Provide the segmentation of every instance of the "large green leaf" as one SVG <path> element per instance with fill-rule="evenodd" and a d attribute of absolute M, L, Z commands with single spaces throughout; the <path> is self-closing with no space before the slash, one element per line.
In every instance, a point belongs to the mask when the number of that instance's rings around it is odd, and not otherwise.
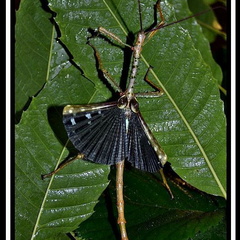
<path fill-rule="evenodd" d="M 15 103 L 16 119 L 18 122 L 22 110 L 30 98 L 38 93 L 48 79 L 49 65 L 51 57 L 53 35 L 55 30 L 54 27 L 49 20 L 51 14 L 46 12 L 41 9 L 41 1 L 32 1 L 22 0 L 19 10 L 16 13 L 16 22 L 17 22 L 15 30 L 16 45 L 15 58 L 16 69 L 15 74 Z"/>
<path fill-rule="evenodd" d="M 208 41 L 212 42 L 216 35 L 216 31 L 212 30 L 217 23 L 216 18 L 213 12 L 210 11 L 197 17 L 197 21 L 202 28 L 196 26 L 193 21 L 191 25 L 188 21 L 184 21 L 180 24 L 183 28 L 187 28 L 193 42 L 195 46 L 201 53 L 203 59 L 211 69 L 214 78 L 221 84 L 222 78 L 222 73 L 220 67 L 216 63 L 212 57 L 209 47 Z M 182 10 L 190 8 L 192 11 L 195 10 L 193 13 L 189 13 L 189 15 L 198 14 L 199 12 L 203 12 L 211 8 L 202 0 L 196 1 L 192 0 L 188 0 L 189 7 L 182 2 L 177 3 L 177 8 L 182 9 L 176 13 L 178 19 L 183 19 L 186 15 L 185 11 Z M 200 34 L 202 37 L 202 32 L 207 39 L 203 37 L 199 38 Z"/>
<path fill-rule="evenodd" d="M 221 78 L 219 67 L 213 60 L 207 62 L 203 59 L 212 58 L 208 43 L 202 34 L 199 27 L 192 18 L 184 22 L 184 29 L 181 23 L 169 26 L 161 30 L 144 47 L 136 87 L 137 92 L 152 90 L 143 80 L 147 67 L 151 64 L 154 68 L 150 77 L 155 84 L 163 88 L 165 95 L 158 99 L 140 99 L 140 105 L 143 116 L 157 138 L 159 142 L 168 155 L 169 161 L 178 174 L 194 186 L 209 193 L 226 196 L 226 176 L 225 119 L 222 102 L 220 98 L 217 83 L 221 80 L 213 77 Z M 92 103 L 101 100 L 106 101 L 111 95 L 99 79 L 92 49 L 86 45 L 86 40 L 90 35 L 90 30 L 103 26 L 124 40 L 128 36 L 128 42 L 134 41 L 131 36 L 139 31 L 139 23 L 137 1 L 126 2 L 122 1 L 99 1 L 92 3 L 88 2 L 68 1 L 64 4 L 60 1 L 51 0 L 50 5 L 51 9 L 57 13 L 56 20 L 61 30 L 61 39 L 73 55 L 75 61 L 79 64 L 85 75 L 96 84 L 99 98 L 93 98 Z M 129 52 L 118 47 L 112 45 L 100 38 L 96 38 L 91 40 L 99 52 L 104 66 L 112 76 L 124 86 L 129 65 Z M 162 7 L 165 18 L 168 23 L 176 20 L 174 13 L 186 9 L 181 15 L 187 16 L 189 12 L 184 1 L 162 1 Z M 153 2 L 142 2 L 143 26 L 148 28 L 153 22 Z M 191 34 L 187 31 L 190 27 Z"/>
<path fill-rule="evenodd" d="M 224 209 L 225 205 L 225 200 L 221 197 L 213 197 L 183 184 L 180 190 L 175 184 L 169 183 L 172 190 L 175 194 L 175 198 L 169 201 L 169 195 L 161 185 L 161 180 L 156 176 L 126 169 L 124 181 L 126 182 L 124 190 L 125 202 L 125 215 L 127 222 L 127 228 L 129 239 L 149 239 L 157 240 L 164 239 L 174 240 L 177 239 L 201 239 L 222 240 L 226 239 L 226 225 L 225 218 L 226 213 Z M 111 174 L 111 183 L 109 187 L 102 196 L 98 204 L 95 209 L 96 211 L 93 216 L 79 226 L 79 228 L 75 231 L 75 235 L 84 239 L 117 239 L 120 234 L 117 225 L 116 200 L 116 196 L 114 176 L 114 171 Z"/>
<path fill-rule="evenodd" d="M 102 166 L 82 161 L 77 161 L 64 170 L 58 175 L 49 179 L 41 180 L 41 175 L 54 169 L 68 154 L 67 137 L 61 122 L 61 113 L 63 106 L 72 101 L 70 92 L 74 89 L 81 87 L 83 91 L 82 95 L 87 103 L 94 93 L 93 84 L 81 75 L 78 69 L 77 69 L 69 63 L 67 55 L 62 47 L 58 42 L 54 40 L 55 31 L 53 31 L 50 41 L 54 44 L 49 51 L 50 67 L 47 69 L 42 69 L 48 77 L 48 81 L 37 97 L 32 99 L 30 106 L 23 114 L 20 122 L 16 127 L 16 165 L 15 169 L 16 185 L 15 196 L 16 194 L 16 208 L 15 213 L 16 221 L 16 239 L 67 239 L 65 233 L 71 231 L 92 214 L 98 198 L 107 185 L 108 181 L 107 177 L 109 170 L 108 166 Z M 28 68 L 32 70 L 34 74 L 39 70 L 33 67 L 36 65 L 28 61 Z M 35 21 L 39 24 L 44 23 L 36 17 Z M 26 82 L 26 86 L 31 89 L 32 83 Z M 25 4 L 18 11 L 26 11 Z M 21 48 L 16 47 L 16 52 L 21 52 Z M 16 42 L 22 36 L 17 35 Z M 43 10 L 39 6 L 39 11 L 41 10 L 45 14 Z M 17 19 L 21 22 L 21 17 Z"/>
<path fill-rule="evenodd" d="M 132 33 L 139 31 L 139 25 L 136 1 L 105 2 L 101 1 L 76 1 L 49 1 L 51 9 L 57 13 L 56 20 L 61 33 L 61 40 L 74 59 L 75 63 L 69 62 L 63 48 L 54 40 L 55 32 L 52 28 L 48 44 L 52 46 L 49 50 L 47 60 L 49 67 L 42 68 L 43 79 L 48 80 L 44 87 L 32 101 L 29 108 L 24 112 L 20 122 L 16 127 L 16 239 L 65 239 L 63 233 L 71 231 L 80 223 L 91 215 L 98 198 L 107 185 L 108 167 L 82 161 L 77 161 L 71 164 L 61 171 L 53 178 L 42 181 L 40 175 L 52 170 L 66 157 L 74 152 L 67 144 L 67 137 L 61 122 L 61 112 L 64 105 L 69 104 L 81 104 L 105 101 L 112 97 L 112 92 L 98 74 L 92 48 L 86 44 L 87 38 L 91 35 L 87 29 L 102 26 L 112 31 L 125 41 L 127 34 L 129 43 L 133 42 Z M 148 63 L 155 67 L 149 78 L 165 90 L 165 95 L 158 99 L 139 99 L 141 111 L 148 125 L 167 154 L 169 161 L 174 169 L 181 177 L 194 186 L 202 190 L 215 195 L 225 196 L 225 119 L 218 90 L 217 82 L 221 81 L 221 74 L 215 74 L 219 79 L 214 78 L 212 72 L 219 72 L 219 67 L 213 62 L 207 64 L 201 54 L 206 54 L 210 59 L 210 51 L 207 43 L 199 32 L 199 28 L 192 19 L 185 22 L 184 29 L 179 23 L 161 30 L 144 47 L 142 60 L 136 85 L 136 92 L 152 90 L 143 80 Z M 129 68 L 131 51 L 112 45 L 100 38 L 90 39 L 99 52 L 104 66 L 117 81 L 122 81 L 121 86 L 125 85 Z M 33 61 L 27 60 L 27 56 L 22 55 L 25 60 L 15 66 L 20 70 L 25 64 L 30 70 L 32 76 L 38 76 L 39 70 L 35 67 L 35 63 L 42 64 L 41 60 L 35 57 Z M 143 18 L 144 26 L 150 26 L 153 21 L 153 2 L 144 2 L 143 7 Z M 168 22 L 175 20 L 175 4 L 165 1 L 162 5 L 165 18 Z M 31 20 L 36 21 L 38 25 L 43 26 L 49 16 L 39 6 L 37 16 L 42 12 L 43 19 L 32 16 Z M 26 75 L 25 88 L 30 91 L 33 87 L 35 78 L 31 78 Z M 16 42 L 34 35 L 34 29 L 29 28 L 31 34 L 22 36 L 16 35 Z M 151 181 L 147 186 L 143 186 L 142 191 L 151 188 Z M 199 49 L 195 42 L 206 42 Z M 21 50 L 16 46 L 16 56 L 21 55 Z M 35 48 L 37 44 L 29 41 L 29 47 Z M 25 13 L 29 11 L 21 5 L 20 11 Z M 34 1 L 24 0 L 22 4 L 30 4 Z M 197 30 L 191 27 L 191 35 L 186 29 L 193 25 Z M 185 1 L 175 1 L 179 7 Z M 21 86 L 19 91 L 27 92 Z M 18 16 L 16 26 L 21 20 Z M 181 12 L 185 17 L 188 13 Z M 196 31 L 196 35 L 192 35 Z"/>
<path fill-rule="evenodd" d="M 16 229 L 17 239 L 53 239 L 57 234 L 68 232 L 76 228 L 79 223 L 87 218 L 93 213 L 93 209 L 99 196 L 106 187 L 108 183 L 108 167 L 82 161 L 77 161 L 62 170 L 61 173 L 49 179 L 41 180 L 41 174 L 47 173 L 54 169 L 68 154 L 68 147 L 66 147 L 67 138 L 61 123 L 62 100 L 66 104 L 72 97 L 66 94 L 70 92 L 72 87 L 81 87 L 81 79 L 78 71 L 72 66 L 63 70 L 58 76 L 59 81 L 53 80 L 47 84 L 38 97 L 33 99 L 28 111 L 24 112 L 21 121 L 16 127 Z M 85 97 L 92 95 L 88 93 L 90 84 L 86 84 L 82 85 L 86 92 Z"/>
<path fill-rule="evenodd" d="M 204 34 L 210 43 L 213 43 L 217 36 L 222 36 L 225 40 L 226 38 L 226 33 L 224 33 L 222 27 L 218 21 L 218 20 L 214 14 L 214 12 L 210 12 L 212 13 L 198 15 L 197 18 L 196 16 L 198 22 L 201 26 Z M 202 12 L 206 12 L 209 9 L 211 9 L 211 6 L 214 6 L 215 10 L 224 9 L 224 1 L 212 0 L 209 1 L 203 0 L 198 1 L 188 0 L 189 9 L 194 12 L 193 13 L 197 14 L 202 11 Z"/>

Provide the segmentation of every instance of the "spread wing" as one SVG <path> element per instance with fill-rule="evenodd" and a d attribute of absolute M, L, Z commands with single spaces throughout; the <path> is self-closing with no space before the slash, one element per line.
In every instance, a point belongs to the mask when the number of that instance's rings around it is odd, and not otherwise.
<path fill-rule="evenodd" d="M 112 165 L 125 159 L 131 163 L 136 168 L 150 172 L 156 172 L 160 170 L 166 161 L 166 155 L 159 145 L 144 121 L 140 113 L 131 112 L 129 119 L 126 122 L 126 117 L 125 110 L 118 108 L 116 102 L 111 103 L 84 105 L 69 105 L 64 108 L 63 115 L 63 122 L 69 138 L 75 147 L 79 152 L 84 154 L 85 159 L 98 163 Z"/>
<path fill-rule="evenodd" d="M 125 159 L 127 155 L 127 147 L 126 124 L 125 116 L 123 110 L 118 108 L 116 102 L 106 104 L 78 105 L 69 105 L 64 108 L 63 115 L 63 122 L 69 138 L 75 147 L 79 152 L 84 154 L 86 159 L 98 163 L 112 165 Z"/>
<path fill-rule="evenodd" d="M 131 118 L 129 122 L 128 137 L 128 144 L 129 154 L 127 159 L 134 167 L 145 171 L 152 172 L 156 172 L 160 170 L 163 166 L 166 161 L 166 155 L 161 148 L 154 137 L 144 121 L 140 113 L 132 113 Z"/>

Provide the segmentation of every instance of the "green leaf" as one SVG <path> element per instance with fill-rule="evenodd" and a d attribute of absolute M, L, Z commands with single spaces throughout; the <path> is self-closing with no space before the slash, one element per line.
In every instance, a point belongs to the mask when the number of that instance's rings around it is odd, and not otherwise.
<path fill-rule="evenodd" d="M 218 83 L 220 86 L 222 81 L 222 72 L 220 67 L 216 63 L 213 58 L 210 49 L 209 41 L 211 43 L 216 36 L 216 31 L 213 31 L 214 27 L 217 23 L 216 18 L 213 12 L 210 11 L 197 17 L 197 22 L 201 25 L 196 25 L 194 20 L 193 22 L 189 21 L 190 20 L 181 22 L 181 26 L 188 29 L 188 31 L 195 46 L 201 53 L 202 58 L 211 69 L 213 77 Z M 209 6 L 200 0 L 196 1 L 188 0 L 187 3 L 183 2 L 176 2 L 176 6 L 174 2 L 174 5 L 180 10 L 176 12 L 177 16 L 177 19 L 183 19 L 186 15 L 186 11 L 187 11 L 187 15 L 197 14 L 201 12 L 205 11 L 210 8 Z M 207 23 L 211 28 L 206 28 Z M 190 8 L 192 12 L 185 10 Z M 203 33 L 205 37 L 202 36 Z"/>
<path fill-rule="evenodd" d="M 17 114 L 16 117 L 17 121 L 18 121 L 24 107 L 32 96 L 36 95 L 40 90 L 48 79 L 49 67 L 51 56 L 53 36 L 55 31 L 54 27 L 49 20 L 51 14 L 44 11 L 41 7 L 41 2 L 36 0 L 32 1 L 22 0 L 19 9 L 16 13 L 15 39 L 16 38 L 15 55 L 15 110 Z"/>
<path fill-rule="evenodd" d="M 124 192 L 125 202 L 125 211 L 126 223 L 129 239 L 143 240 L 145 239 L 154 240 L 167 239 L 171 240 L 198 239 L 226 239 L 226 225 L 225 218 L 226 213 L 224 209 L 225 205 L 225 200 L 221 197 L 216 197 L 202 193 L 186 185 L 182 185 L 180 190 L 175 184 L 169 183 L 172 190 L 175 194 L 175 198 L 170 200 L 167 192 L 161 185 L 161 179 L 155 176 L 137 171 L 129 171 L 128 168 L 125 172 L 125 176 L 124 180 L 125 184 Z M 75 235 L 84 239 L 117 239 L 120 234 L 117 225 L 116 198 L 114 174 L 111 174 L 111 183 L 108 189 L 102 197 L 96 207 L 96 211 L 93 216 L 79 226 L 79 228 L 75 231 Z"/>
<path fill-rule="evenodd" d="M 56 20 L 61 33 L 61 37 L 64 47 L 54 40 L 55 30 L 51 30 L 51 37 L 48 41 L 48 58 L 44 53 L 44 60 L 35 57 L 30 61 L 26 53 L 22 55 L 25 60 L 15 66 L 20 71 L 24 63 L 30 70 L 30 75 L 25 75 L 25 87 L 24 94 L 33 89 L 35 78 L 39 78 L 43 83 L 48 79 L 43 88 L 38 87 L 39 93 L 32 101 L 29 107 L 23 114 L 20 122 L 16 127 L 16 239 L 65 239 L 64 233 L 71 231 L 79 224 L 91 215 L 98 198 L 108 184 L 107 176 L 109 172 L 109 167 L 81 161 L 77 161 L 70 164 L 51 179 L 41 180 L 40 175 L 51 171 L 64 159 L 75 152 L 67 143 L 67 137 L 62 122 L 62 109 L 67 104 L 82 104 L 106 101 L 113 97 L 113 92 L 97 72 L 97 64 L 94 57 L 93 50 L 86 42 L 90 35 L 89 28 L 93 29 L 102 26 L 118 35 L 124 41 L 133 42 L 132 36 L 139 31 L 137 1 L 109 1 L 69 1 L 49 1 L 51 9 L 57 13 Z M 214 69 L 218 71 L 218 67 L 215 63 L 209 64 L 203 56 L 203 52 L 210 54 L 209 46 L 203 45 L 200 50 L 196 42 L 202 41 L 203 35 L 197 34 L 193 42 L 192 34 L 195 30 L 187 25 L 195 25 L 191 19 L 183 24 L 176 24 L 162 29 L 144 46 L 142 59 L 136 85 L 136 92 L 153 91 L 143 80 L 148 64 L 155 67 L 149 77 L 154 83 L 164 89 L 165 95 L 158 99 L 139 99 L 141 111 L 147 123 L 168 156 L 168 160 L 174 169 L 182 178 L 195 187 L 212 194 L 225 196 L 226 182 L 225 118 L 222 103 L 219 96 L 217 82 L 221 82 L 221 74 L 213 75 Z M 129 70 L 131 50 L 123 49 L 99 38 L 95 38 L 90 41 L 99 51 L 104 67 L 124 88 Z M 153 22 L 153 3 L 147 1 L 143 3 L 143 27 L 149 27 Z M 170 22 L 175 20 L 175 5 L 165 0 L 162 5 L 165 18 Z M 49 16 L 39 6 L 38 11 L 32 13 L 31 21 L 37 21 L 38 25 L 44 27 Z M 39 76 L 39 68 L 34 67 L 34 63 L 41 64 L 48 63 L 49 67 L 43 67 Z M 19 11 L 23 11 L 22 17 L 31 11 L 24 8 L 24 3 L 30 3 L 24 0 Z M 74 62 L 68 61 L 64 48 L 72 55 Z M 34 49 L 39 43 L 30 41 L 28 47 Z M 34 29 L 29 27 L 30 34 L 23 37 L 26 38 L 34 36 Z M 17 17 L 16 28 L 21 24 L 21 18 Z M 36 18 L 41 10 L 43 19 Z M 146 188 L 151 189 L 151 180 Z M 17 92 L 24 88 L 15 87 Z M 178 198 L 178 193 L 175 189 L 174 195 Z M 144 180 L 140 176 L 138 181 Z M 190 34 L 187 29 L 192 29 Z M 130 203 L 129 209 L 133 208 Z M 164 215 L 168 214 L 167 210 Z"/>
<path fill-rule="evenodd" d="M 16 232 L 16 239 L 67 239 L 66 233 L 75 229 L 79 224 L 90 216 L 94 211 L 93 209 L 97 202 L 98 197 L 107 186 L 109 167 L 97 165 L 83 161 L 77 161 L 62 170 L 60 174 L 49 179 L 41 180 L 41 174 L 52 171 L 63 159 L 67 157 L 70 147 L 66 145 L 68 141 L 62 122 L 62 113 L 63 106 L 72 101 L 71 96 L 71 90 L 81 87 L 84 92 L 81 96 L 86 100 L 91 98 L 94 93 L 93 84 L 80 74 L 79 70 L 69 63 L 67 55 L 61 45 L 52 38 L 53 45 L 48 54 L 50 55 L 50 67 L 47 72 L 50 81 L 47 82 L 36 98 L 33 98 L 29 108 L 23 114 L 20 122 L 16 127 L 16 165 L 15 170 L 16 188 L 15 192 L 16 196 L 16 208 L 15 212 Z M 32 70 L 38 72 L 37 68 Z"/>
<path fill-rule="evenodd" d="M 158 99 L 139 99 L 141 111 L 146 121 L 167 154 L 174 170 L 185 180 L 195 187 L 212 194 L 226 196 L 226 154 L 225 131 L 226 126 L 222 103 L 219 93 L 217 83 L 221 81 L 219 71 L 219 67 L 213 60 L 206 62 L 205 58 L 211 58 L 210 48 L 194 19 L 188 19 L 184 24 L 180 23 L 161 29 L 144 47 L 137 82 L 135 88 L 137 92 L 152 90 L 143 80 L 147 67 L 151 64 L 154 68 L 150 77 L 155 84 L 163 88 L 165 95 Z M 105 101 L 112 95 L 99 79 L 93 54 L 93 50 L 86 43 L 86 39 L 90 36 L 89 29 L 95 29 L 99 26 L 103 26 L 124 40 L 128 37 L 128 42 L 133 41 L 130 33 L 138 33 L 139 25 L 137 1 L 128 2 L 98 1 L 91 4 L 82 2 L 67 1 L 63 6 L 62 2 L 51 0 L 50 5 L 51 9 L 57 13 L 56 20 L 61 30 L 62 40 L 74 57 L 74 61 L 80 66 L 86 76 L 94 82 L 98 91 L 98 97 L 93 97 L 92 102 Z M 104 68 L 113 76 L 116 81 L 121 81 L 121 86 L 125 85 L 128 68 L 130 63 L 128 51 L 112 45 L 99 38 L 95 38 L 90 41 L 99 52 Z M 175 12 L 179 12 L 174 6 L 186 6 L 185 1 L 174 1 L 174 4 L 168 0 L 161 3 L 165 19 L 170 23 L 176 20 Z M 143 26 L 148 28 L 153 22 L 153 4 L 149 2 L 142 2 Z M 181 14 L 187 16 L 190 11 L 183 7 L 180 11 L 187 10 Z M 190 28 L 191 35 L 187 29 Z"/>
<path fill-rule="evenodd" d="M 214 14 L 214 12 L 210 11 L 209 13 L 200 15 L 196 17 L 198 22 L 202 27 L 202 30 L 205 36 L 211 44 L 215 39 L 217 35 L 217 33 L 220 33 L 221 27 L 216 18 Z M 211 4 L 214 4 L 210 2 L 208 3 L 207 1 L 203 0 L 195 2 L 191 0 L 188 0 L 188 4 L 191 11 L 195 14 L 197 14 L 202 11 L 206 11 L 207 9 L 211 9 Z"/>
<path fill-rule="evenodd" d="M 65 233 L 71 231 L 92 214 L 95 205 L 99 196 L 106 187 L 108 183 L 107 177 L 109 171 L 107 166 L 103 166 L 79 160 L 71 164 L 51 179 L 41 180 L 41 175 L 52 170 L 68 155 L 67 138 L 66 134 L 61 123 L 61 119 L 62 103 L 70 101 L 71 96 L 66 94 L 71 92 L 71 87 L 80 87 L 82 78 L 77 70 L 72 66 L 63 70 L 58 75 L 58 81 L 54 80 L 46 84 L 44 88 L 36 99 L 34 98 L 28 110 L 24 112 L 20 123 L 16 127 L 16 231 L 17 239 L 59 239 L 59 233 Z M 82 88 L 87 92 L 90 84 L 83 83 Z M 86 93 L 85 98 L 90 95 Z"/>

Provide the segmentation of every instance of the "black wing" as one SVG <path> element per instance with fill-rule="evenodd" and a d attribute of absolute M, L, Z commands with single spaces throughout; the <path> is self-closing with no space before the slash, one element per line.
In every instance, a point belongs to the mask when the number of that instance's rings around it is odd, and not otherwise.
<path fill-rule="evenodd" d="M 127 155 L 127 147 L 126 124 L 125 116 L 123 110 L 118 108 L 116 102 L 112 102 L 114 103 L 102 104 L 66 106 L 63 112 L 63 122 L 69 138 L 75 147 L 79 152 L 84 154 L 86 159 L 98 163 L 112 165 L 125 159 Z"/>
<path fill-rule="evenodd" d="M 128 144 L 129 154 L 127 159 L 134 167 L 145 171 L 152 172 L 156 172 L 160 170 L 163 166 L 166 161 L 166 155 L 158 144 L 156 140 L 147 126 L 140 113 L 132 113 L 130 122 L 129 120 L 128 139 Z"/>

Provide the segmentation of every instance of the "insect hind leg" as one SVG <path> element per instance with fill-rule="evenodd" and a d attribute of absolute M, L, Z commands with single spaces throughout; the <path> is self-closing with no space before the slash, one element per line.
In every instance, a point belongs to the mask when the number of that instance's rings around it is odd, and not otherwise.
<path fill-rule="evenodd" d="M 174 196 L 171 190 L 171 189 L 168 184 L 166 178 L 164 174 L 163 167 L 161 170 L 160 168 L 160 173 L 163 180 L 163 184 L 167 190 L 173 200 Z"/>

